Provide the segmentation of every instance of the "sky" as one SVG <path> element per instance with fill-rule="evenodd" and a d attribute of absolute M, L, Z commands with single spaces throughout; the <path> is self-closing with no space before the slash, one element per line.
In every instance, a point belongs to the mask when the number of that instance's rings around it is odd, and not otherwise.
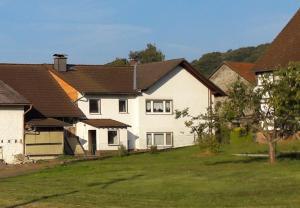
<path fill-rule="evenodd" d="M 166 59 L 185 58 L 190 61 L 197 59 L 204 53 L 215 51 L 224 51 L 241 47 L 252 46 L 272 41 L 298 9 L 300 5 L 300 0 L 25 0 L 0 0 L 0 62 L 11 63 L 51 63 L 53 53 L 63 53 L 68 55 L 70 64 L 103 64 L 111 61 L 117 57 L 128 57 L 129 51 L 144 49 L 147 43 L 153 43 L 166 55 Z"/>

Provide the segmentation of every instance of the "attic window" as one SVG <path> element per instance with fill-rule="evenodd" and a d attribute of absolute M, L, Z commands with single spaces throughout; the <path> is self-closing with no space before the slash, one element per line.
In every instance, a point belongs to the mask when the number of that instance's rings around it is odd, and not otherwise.
<path fill-rule="evenodd" d="M 89 99 L 89 110 L 90 114 L 100 114 L 100 99 Z"/>

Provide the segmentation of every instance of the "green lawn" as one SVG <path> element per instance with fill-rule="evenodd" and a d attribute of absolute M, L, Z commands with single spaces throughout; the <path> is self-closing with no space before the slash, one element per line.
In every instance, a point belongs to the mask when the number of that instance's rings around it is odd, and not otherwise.
<path fill-rule="evenodd" d="M 0 180 L 0 207 L 35 207 L 39 208 L 52 207 L 70 208 L 77 207 L 300 207 L 300 160 L 289 158 L 282 158 L 274 165 L 269 165 L 266 159 L 253 159 L 231 156 L 232 152 L 237 153 L 246 150 L 227 148 L 223 149 L 223 153 L 213 156 L 206 156 L 200 153 L 198 147 L 190 147 L 156 154 L 140 154 L 121 158 L 117 157 L 99 161 L 80 162 L 64 166 L 44 170 L 40 172 L 22 176 Z"/>

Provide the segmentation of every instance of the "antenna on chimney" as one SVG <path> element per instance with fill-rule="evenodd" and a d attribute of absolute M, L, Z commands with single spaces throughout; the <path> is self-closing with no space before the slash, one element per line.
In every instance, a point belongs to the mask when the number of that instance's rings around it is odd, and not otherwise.
<path fill-rule="evenodd" d="M 54 69 L 60 72 L 66 72 L 67 70 L 67 55 L 65 54 L 57 54 L 57 53 L 53 55 L 54 59 Z"/>

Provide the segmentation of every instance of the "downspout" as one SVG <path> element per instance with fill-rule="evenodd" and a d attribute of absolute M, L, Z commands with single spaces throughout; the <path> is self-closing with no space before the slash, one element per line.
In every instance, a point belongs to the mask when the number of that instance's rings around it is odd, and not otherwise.
<path fill-rule="evenodd" d="M 33 106 L 31 103 L 29 106 L 29 109 L 26 110 L 23 115 L 23 127 L 24 125 L 23 130 L 23 153 L 25 156 L 25 145 L 26 147 L 25 137 L 26 133 L 25 132 L 25 116 L 31 109 L 32 111 Z"/>

